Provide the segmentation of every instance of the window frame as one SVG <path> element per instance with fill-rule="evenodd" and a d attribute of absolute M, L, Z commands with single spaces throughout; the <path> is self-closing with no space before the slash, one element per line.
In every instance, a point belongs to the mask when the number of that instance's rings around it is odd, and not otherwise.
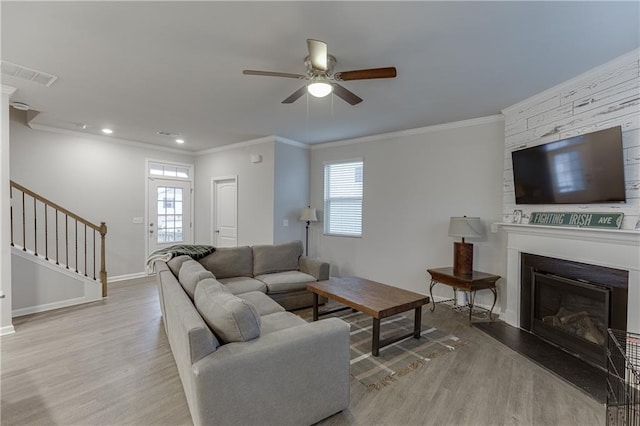
<path fill-rule="evenodd" d="M 363 211 L 364 209 L 364 158 L 360 157 L 361 158 L 355 158 L 331 161 L 326 161 L 322 163 L 323 167 L 323 235 L 335 237 L 358 238 L 362 238 L 364 231 Z M 327 197 L 327 166 L 338 165 L 348 163 L 360 163 L 361 170 L 359 174 L 359 179 L 361 184 L 362 194 L 358 199 L 360 200 L 360 233 L 356 234 L 335 232 L 331 232 L 329 229 L 331 223 L 328 216 L 330 210 L 327 206 L 329 201 Z"/>

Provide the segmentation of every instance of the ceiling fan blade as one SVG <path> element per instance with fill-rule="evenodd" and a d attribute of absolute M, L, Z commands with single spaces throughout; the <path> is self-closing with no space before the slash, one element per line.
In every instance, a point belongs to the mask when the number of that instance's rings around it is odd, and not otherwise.
<path fill-rule="evenodd" d="M 307 86 L 302 86 L 302 87 L 289 96 L 289 97 L 282 101 L 282 103 L 287 104 L 293 103 L 294 102 L 305 94 L 307 90 Z"/>
<path fill-rule="evenodd" d="M 319 70 L 324 71 L 328 71 L 327 58 L 327 44 L 323 41 L 311 39 L 307 39 L 307 45 L 309 53 L 309 57 L 313 68 Z"/>
<path fill-rule="evenodd" d="M 339 72 L 334 74 L 334 78 L 339 81 L 360 80 L 366 79 L 389 78 L 393 78 L 397 76 L 397 72 L 395 67 L 388 67 L 384 68 L 379 68 L 358 70 Z"/>
<path fill-rule="evenodd" d="M 333 93 L 351 105 L 355 105 L 363 101 L 356 95 L 339 84 L 333 83 Z"/>
<path fill-rule="evenodd" d="M 306 79 L 306 76 L 299 74 L 286 73 L 278 72 L 263 71 L 251 70 L 243 70 L 243 75 L 254 75 L 265 76 L 282 77 L 300 79 Z"/>

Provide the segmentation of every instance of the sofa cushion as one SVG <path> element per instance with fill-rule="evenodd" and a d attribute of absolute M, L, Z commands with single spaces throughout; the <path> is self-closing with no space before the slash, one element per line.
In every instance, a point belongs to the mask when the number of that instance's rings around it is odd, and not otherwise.
<path fill-rule="evenodd" d="M 245 293 L 253 291 L 259 291 L 266 294 L 267 289 L 266 285 L 261 281 L 252 278 L 244 277 L 236 277 L 234 278 L 230 278 L 222 279 L 218 280 L 225 285 L 229 289 L 232 294 L 238 294 Z"/>
<path fill-rule="evenodd" d="M 186 255 L 179 255 L 181 256 L 174 257 L 167 262 L 167 265 L 173 274 L 177 277 L 179 276 L 179 271 L 181 267 L 184 262 L 189 260 L 193 260 L 190 256 Z"/>
<path fill-rule="evenodd" d="M 199 261 L 206 269 L 210 271 L 219 279 L 234 277 L 253 277 L 253 256 L 251 247 L 245 246 L 243 247 L 228 247 L 218 248 L 212 253 L 199 260 Z"/>
<path fill-rule="evenodd" d="M 253 276 L 271 273 L 298 270 L 299 266 L 299 258 L 303 252 L 303 246 L 301 241 L 293 241 L 295 242 L 277 245 L 257 245 L 252 247 L 253 251 Z"/>
<path fill-rule="evenodd" d="M 304 320 L 295 314 L 288 312 L 277 312 L 275 313 L 269 314 L 262 317 L 262 334 L 265 335 L 277 331 L 301 325 L 309 324 Z"/>
<path fill-rule="evenodd" d="M 206 278 L 216 278 L 210 271 L 205 270 L 203 266 L 195 260 L 191 259 L 184 262 L 179 272 L 179 281 L 189 296 L 193 300 L 197 284 L 202 280 Z"/>
<path fill-rule="evenodd" d="M 306 289 L 306 284 L 317 281 L 314 276 L 297 271 L 287 271 L 289 272 L 284 272 L 260 275 L 254 278 L 261 281 L 267 286 L 267 294 L 272 293 L 285 292 Z"/>
<path fill-rule="evenodd" d="M 211 278 L 205 278 L 198 283 L 197 287 L 202 286 L 208 287 L 208 291 L 212 293 L 218 291 L 227 293 L 231 293 L 227 287 L 221 283 L 217 279 Z"/>
<path fill-rule="evenodd" d="M 197 286 L 194 301 L 197 309 L 216 336 L 224 343 L 249 341 L 259 337 L 261 330 L 261 318 L 256 308 L 249 302 L 229 293 L 221 291 L 210 285 Z"/>
<path fill-rule="evenodd" d="M 258 312 L 260 316 L 262 316 L 277 312 L 284 312 L 286 308 L 284 308 L 264 293 L 256 291 L 241 294 L 239 294 L 238 297 L 249 302 L 255 307 Z"/>

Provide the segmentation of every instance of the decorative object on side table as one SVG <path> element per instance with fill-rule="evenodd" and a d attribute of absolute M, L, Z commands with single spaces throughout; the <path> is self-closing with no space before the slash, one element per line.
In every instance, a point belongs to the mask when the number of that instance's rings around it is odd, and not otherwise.
<path fill-rule="evenodd" d="M 304 209 L 301 215 L 300 220 L 306 222 L 306 232 L 305 251 L 305 255 L 308 256 L 308 251 L 309 231 L 309 227 L 311 222 L 317 222 L 318 220 L 316 214 L 316 209 L 309 206 Z"/>
<path fill-rule="evenodd" d="M 451 217 L 449 225 L 449 236 L 462 238 L 462 242 L 454 242 L 454 264 L 453 268 L 455 273 L 464 274 L 471 274 L 473 270 L 473 244 L 465 242 L 465 238 L 478 238 L 484 236 L 484 230 L 481 221 L 479 217 Z"/>

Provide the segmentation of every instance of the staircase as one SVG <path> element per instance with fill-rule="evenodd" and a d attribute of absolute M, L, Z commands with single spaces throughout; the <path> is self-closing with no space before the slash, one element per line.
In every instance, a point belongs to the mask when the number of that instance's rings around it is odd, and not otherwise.
<path fill-rule="evenodd" d="M 98 300 L 107 296 L 107 279 L 105 249 L 107 227 L 105 223 L 95 224 L 11 180 L 11 222 L 13 317 Z"/>

